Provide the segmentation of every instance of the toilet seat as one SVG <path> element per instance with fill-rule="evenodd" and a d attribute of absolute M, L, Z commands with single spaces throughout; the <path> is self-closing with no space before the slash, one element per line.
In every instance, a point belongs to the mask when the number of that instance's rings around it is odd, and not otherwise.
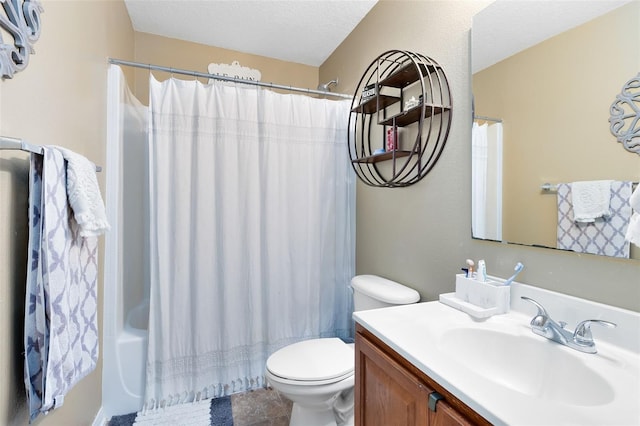
<path fill-rule="evenodd" d="M 303 341 L 287 346 L 277 351 L 268 358 L 266 367 L 272 379 L 283 383 L 303 385 L 319 385 L 333 383 L 343 380 L 354 374 L 355 357 L 353 348 L 338 338 L 324 338 Z"/>

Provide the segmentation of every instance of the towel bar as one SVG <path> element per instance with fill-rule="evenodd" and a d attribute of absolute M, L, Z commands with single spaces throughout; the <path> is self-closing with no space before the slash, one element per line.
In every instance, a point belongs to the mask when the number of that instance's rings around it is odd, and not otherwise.
<path fill-rule="evenodd" d="M 30 152 L 39 154 L 43 154 L 43 148 L 38 145 L 29 143 L 26 141 L 21 139 L 10 137 L 0 136 L 0 149 L 5 150 L 5 149 L 14 150 L 21 150 L 26 152 Z M 103 169 L 99 166 L 96 166 L 96 171 L 99 172 Z"/>
<path fill-rule="evenodd" d="M 543 183 L 540 187 L 542 191 L 547 192 L 557 192 L 558 187 L 557 189 L 558 184 L 553 184 L 546 182 L 548 183 Z M 636 181 L 631 181 L 631 183 L 634 187 L 638 185 L 640 183 Z"/>

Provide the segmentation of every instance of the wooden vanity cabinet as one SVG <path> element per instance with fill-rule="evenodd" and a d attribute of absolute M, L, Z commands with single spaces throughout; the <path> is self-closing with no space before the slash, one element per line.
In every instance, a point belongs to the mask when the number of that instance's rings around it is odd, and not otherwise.
<path fill-rule="evenodd" d="M 358 323 L 356 325 L 355 349 L 356 353 L 355 370 L 355 426 L 419 426 L 489 425 L 490 423 L 443 388 Z"/>

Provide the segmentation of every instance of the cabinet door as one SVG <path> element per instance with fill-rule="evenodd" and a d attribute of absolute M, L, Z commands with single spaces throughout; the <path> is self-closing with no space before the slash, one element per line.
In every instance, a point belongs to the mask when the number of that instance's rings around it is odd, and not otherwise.
<path fill-rule="evenodd" d="M 429 411 L 429 426 L 467 426 L 472 424 L 470 422 L 453 408 L 444 400 L 441 400 L 437 403 L 435 411 Z"/>
<path fill-rule="evenodd" d="M 399 364 L 359 334 L 356 334 L 356 378 L 355 395 L 356 401 L 355 424 L 361 426 L 400 426 L 427 425 L 429 420 L 428 415 L 428 396 L 431 391 L 418 379 Z"/>

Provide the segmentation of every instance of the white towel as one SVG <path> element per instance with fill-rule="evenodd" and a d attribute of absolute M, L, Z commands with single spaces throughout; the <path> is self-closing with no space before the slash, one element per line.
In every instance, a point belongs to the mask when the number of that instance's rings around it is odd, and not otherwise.
<path fill-rule="evenodd" d="M 634 191 L 631 196 L 629 200 L 631 206 L 635 212 L 632 215 L 630 219 L 629 225 L 625 234 L 625 239 L 636 246 L 640 247 L 640 183 Z"/>
<path fill-rule="evenodd" d="M 67 149 L 60 147 L 51 147 L 59 150 L 62 154 L 68 165 L 67 172 L 67 193 L 70 205 L 74 213 L 75 218 L 80 228 L 80 235 L 84 237 L 99 236 L 110 228 L 106 216 L 103 199 L 102 199 L 96 176 L 95 165 L 83 156 Z"/>
<path fill-rule="evenodd" d="M 606 218 L 611 216 L 610 206 L 611 192 L 611 180 L 602 180 L 600 181 L 589 181 L 573 182 L 571 185 L 572 201 L 574 217 L 574 222 L 585 223 L 591 223 L 600 218 Z"/>
<path fill-rule="evenodd" d="M 629 202 L 632 208 L 636 213 L 640 213 L 640 184 L 638 184 L 629 199 Z"/>
<path fill-rule="evenodd" d="M 636 246 L 640 247 L 640 213 L 634 213 L 631 217 L 625 236 L 625 239 Z"/>

